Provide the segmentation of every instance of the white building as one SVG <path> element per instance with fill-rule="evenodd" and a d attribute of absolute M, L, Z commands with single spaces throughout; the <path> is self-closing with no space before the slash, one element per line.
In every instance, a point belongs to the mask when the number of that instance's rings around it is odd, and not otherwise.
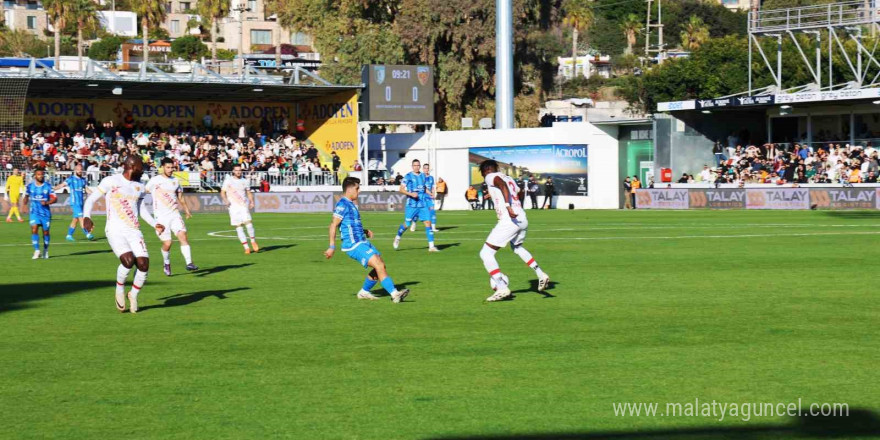
<path fill-rule="evenodd" d="M 577 76 L 589 78 L 593 75 L 598 75 L 604 78 L 610 78 L 611 74 L 611 67 L 610 56 L 599 56 L 598 58 L 592 55 L 577 56 L 577 62 L 573 67 L 572 57 L 557 57 L 558 67 L 558 75 L 568 80 L 570 80 Z"/>

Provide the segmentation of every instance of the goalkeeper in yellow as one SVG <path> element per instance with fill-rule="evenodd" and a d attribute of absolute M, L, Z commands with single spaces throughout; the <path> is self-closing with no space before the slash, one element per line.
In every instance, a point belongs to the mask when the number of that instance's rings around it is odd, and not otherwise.
<path fill-rule="evenodd" d="M 14 167 L 13 171 L 13 175 L 8 177 L 5 186 L 5 193 L 4 197 L 10 202 L 10 207 L 6 222 L 11 224 L 13 213 L 17 218 L 19 222 L 24 222 L 20 214 L 18 202 L 21 194 L 21 190 L 24 184 L 24 180 L 18 169 Z"/>

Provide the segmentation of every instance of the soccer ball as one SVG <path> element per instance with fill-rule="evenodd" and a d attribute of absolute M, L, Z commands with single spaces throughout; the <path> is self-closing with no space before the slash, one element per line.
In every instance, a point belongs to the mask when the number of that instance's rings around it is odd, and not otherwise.
<path fill-rule="evenodd" d="M 494 278 L 490 277 L 490 286 L 493 291 L 497 290 L 497 284 L 494 279 Z M 502 273 L 501 277 L 505 284 L 509 285 L 509 277 Z"/>

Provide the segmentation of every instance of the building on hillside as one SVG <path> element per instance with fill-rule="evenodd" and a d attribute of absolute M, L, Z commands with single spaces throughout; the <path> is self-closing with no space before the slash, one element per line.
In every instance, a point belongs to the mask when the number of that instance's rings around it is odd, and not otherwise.
<path fill-rule="evenodd" d="M 732 10 L 748 11 L 751 7 L 751 0 L 718 0 L 720 4 Z"/>
<path fill-rule="evenodd" d="M 3 0 L 3 19 L 6 27 L 12 29 L 23 30 L 36 35 L 42 36 L 49 26 L 48 17 L 41 1 L 37 0 Z"/>
<path fill-rule="evenodd" d="M 600 55 L 598 58 L 592 55 L 577 56 L 577 62 L 572 69 L 572 57 L 557 57 L 558 67 L 558 75 L 562 77 L 566 80 L 570 80 L 576 77 L 590 78 L 593 74 L 605 78 L 611 78 L 611 67 L 610 56 L 604 55 Z"/>

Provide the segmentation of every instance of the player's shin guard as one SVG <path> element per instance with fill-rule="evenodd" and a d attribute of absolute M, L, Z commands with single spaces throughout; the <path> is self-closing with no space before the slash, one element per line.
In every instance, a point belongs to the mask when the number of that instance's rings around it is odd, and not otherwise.
<path fill-rule="evenodd" d="M 161 250 L 161 252 L 163 259 L 163 263 L 167 265 L 168 264 L 170 264 L 170 253 L 169 251 Z"/>
<path fill-rule="evenodd" d="M 44 232 L 43 235 L 43 241 L 44 251 L 47 250 L 48 250 L 50 243 L 50 234 L 46 232 Z"/>
<path fill-rule="evenodd" d="M 434 228 L 437 224 L 437 219 L 436 210 L 431 210 L 430 220 Z"/>
<path fill-rule="evenodd" d="M 528 250 L 521 246 L 512 246 L 513 252 L 517 255 L 531 268 L 540 276 L 544 276 L 545 275 L 532 256 Z"/>
<path fill-rule="evenodd" d="M 397 235 L 399 237 L 403 235 L 407 228 L 408 229 L 410 225 L 410 222 L 406 222 L 403 224 L 401 224 L 398 230 Z"/>
<path fill-rule="evenodd" d="M 131 290 L 131 295 L 137 295 L 142 288 L 147 278 L 148 272 L 143 272 L 139 270 L 136 270 Z"/>
<path fill-rule="evenodd" d="M 255 232 L 254 227 L 252 223 L 249 223 L 245 225 L 250 240 L 255 240 Z"/>
<path fill-rule="evenodd" d="M 480 257 L 482 260 L 485 268 L 493 280 L 500 286 L 505 286 L 507 285 L 501 275 L 502 275 L 499 266 L 495 257 L 497 250 L 493 249 L 486 244 L 484 244 L 480 252 Z"/>
<path fill-rule="evenodd" d="M 191 248 L 190 245 L 181 245 L 180 248 L 181 253 L 183 256 L 187 265 L 192 264 Z"/>
<path fill-rule="evenodd" d="M 117 293 L 124 293 L 124 286 L 131 269 L 124 266 L 124 265 L 120 264 L 117 269 L 116 285 L 116 289 Z"/>
<path fill-rule="evenodd" d="M 68 230 L 67 236 L 72 236 L 74 233 L 76 229 L 75 227 L 69 227 Z"/>
<path fill-rule="evenodd" d="M 243 248 L 248 249 L 247 238 L 245 235 L 244 229 L 241 225 L 236 227 L 236 232 L 238 236 L 240 243 L 245 247 Z"/>
<path fill-rule="evenodd" d="M 382 286 L 384 290 L 390 294 L 392 294 L 396 291 L 396 287 L 391 277 L 387 275 L 387 277 L 383 279 L 380 281 Z"/>
<path fill-rule="evenodd" d="M 39 243 L 39 234 L 34 233 L 33 235 L 32 233 L 32 244 L 34 248 L 35 251 L 39 251 L 40 250 Z"/>
<path fill-rule="evenodd" d="M 434 233 L 432 228 L 427 226 L 426 231 L 426 235 L 428 243 L 428 246 L 432 248 L 434 247 Z"/>
<path fill-rule="evenodd" d="M 365 278 L 364 283 L 362 287 L 362 290 L 368 292 L 378 283 L 378 282 L 379 281 L 371 279 L 369 276 Z"/>

